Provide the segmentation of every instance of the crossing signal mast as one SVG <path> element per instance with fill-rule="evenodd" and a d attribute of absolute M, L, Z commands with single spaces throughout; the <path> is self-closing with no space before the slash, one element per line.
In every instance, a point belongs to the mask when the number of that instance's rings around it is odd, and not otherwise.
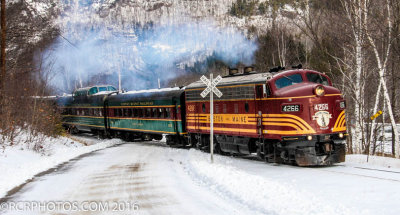
<path fill-rule="evenodd" d="M 211 163 L 213 163 L 213 153 L 214 149 L 213 136 L 213 121 L 214 123 L 213 116 L 213 94 L 215 93 L 219 98 L 223 95 L 221 91 L 216 88 L 216 86 L 222 79 L 223 78 L 219 75 L 218 74 L 217 78 L 213 79 L 213 75 L 211 72 L 210 77 L 210 79 L 207 79 L 204 75 L 200 78 L 203 83 L 207 86 L 206 89 L 200 94 L 204 99 L 210 92 L 210 149 L 211 159 Z"/>

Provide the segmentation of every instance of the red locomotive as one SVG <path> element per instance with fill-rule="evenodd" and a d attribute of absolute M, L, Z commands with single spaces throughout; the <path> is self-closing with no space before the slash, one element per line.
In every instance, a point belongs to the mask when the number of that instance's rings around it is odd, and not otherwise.
<path fill-rule="evenodd" d="M 214 98 L 214 121 L 215 147 L 214 151 L 222 153 L 245 154 L 256 153 L 268 162 L 279 162 L 296 164 L 300 166 L 327 165 L 345 161 L 346 128 L 345 123 L 345 102 L 340 91 L 332 86 L 332 82 L 326 75 L 316 71 L 297 69 L 287 71 L 263 73 L 253 73 L 251 67 L 247 67 L 242 74 L 235 74 L 236 70 L 231 70 L 229 76 L 224 77 L 217 87 L 224 95 L 220 98 Z M 188 134 L 189 143 L 203 149 L 208 149 L 209 145 L 210 114 L 209 97 L 203 98 L 199 95 L 205 88 L 204 84 L 199 81 L 188 85 L 185 90 L 186 98 L 186 127 Z"/>

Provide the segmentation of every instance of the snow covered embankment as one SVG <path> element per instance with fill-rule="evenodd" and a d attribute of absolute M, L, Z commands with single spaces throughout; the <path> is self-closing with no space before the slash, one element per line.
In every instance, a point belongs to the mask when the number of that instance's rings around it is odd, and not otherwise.
<path fill-rule="evenodd" d="M 183 163 L 183 167 L 186 173 L 201 186 L 207 187 L 222 197 L 234 200 L 251 210 L 255 211 L 261 214 L 353 214 L 352 209 L 337 204 L 325 203 L 319 196 L 309 192 L 292 184 L 287 180 L 277 181 L 257 174 L 252 174 L 236 167 L 236 162 L 232 163 L 232 158 L 226 157 L 216 156 L 214 164 L 209 163 L 209 154 L 205 154 L 195 150 L 191 150 Z M 248 167 L 251 169 L 253 164 L 250 162 Z"/>
<path fill-rule="evenodd" d="M 5 196 L 8 191 L 24 183 L 28 180 L 33 178 L 37 174 L 47 170 L 72 159 L 80 155 L 108 147 L 121 143 L 122 141 L 118 139 L 104 140 L 98 140 L 91 138 L 77 137 L 73 137 L 73 139 L 65 137 L 60 137 L 58 138 L 45 138 L 42 144 L 42 152 L 40 153 L 34 151 L 28 146 L 29 144 L 21 142 L 12 146 L 7 146 L 2 150 L 0 152 L 0 171 L 1 175 L 0 180 L 0 198 Z"/>

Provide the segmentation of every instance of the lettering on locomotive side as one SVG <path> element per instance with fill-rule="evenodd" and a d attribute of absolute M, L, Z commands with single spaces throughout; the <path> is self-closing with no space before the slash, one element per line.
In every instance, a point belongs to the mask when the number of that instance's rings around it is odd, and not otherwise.
<path fill-rule="evenodd" d="M 233 116 L 232 119 L 233 122 L 237 122 L 246 123 L 247 121 L 247 117 L 245 116 Z"/>
<path fill-rule="evenodd" d="M 121 103 L 121 106 L 147 106 L 154 105 L 154 102 L 152 101 L 147 101 L 143 102 L 144 101 L 140 102 L 127 102 Z"/>
<path fill-rule="evenodd" d="M 223 117 L 221 115 L 217 115 L 215 114 L 213 118 L 214 118 L 214 123 L 223 123 L 224 121 Z M 207 119 L 208 124 L 210 121 L 210 117 L 208 114 Z"/>
<path fill-rule="evenodd" d="M 214 117 L 214 123 L 248 123 L 248 116 L 244 115 L 229 115 L 219 114 L 215 114 Z M 207 118 L 207 122 L 205 123 L 209 123 L 210 121 L 210 117 L 208 114 Z"/>

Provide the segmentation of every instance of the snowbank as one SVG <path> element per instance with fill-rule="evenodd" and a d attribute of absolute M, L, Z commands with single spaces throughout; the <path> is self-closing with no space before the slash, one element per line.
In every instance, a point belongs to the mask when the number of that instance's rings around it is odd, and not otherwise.
<path fill-rule="evenodd" d="M 362 164 L 366 165 L 367 164 L 371 166 L 383 167 L 388 168 L 400 168 L 400 159 L 393 158 L 389 157 L 373 156 L 369 156 L 368 161 L 367 163 L 367 155 L 355 154 L 349 154 L 347 155 L 346 156 L 346 164 L 351 164 L 349 165 L 356 164 Z"/>
<path fill-rule="evenodd" d="M 320 196 L 314 194 L 300 188 L 288 181 L 279 181 L 248 172 L 236 167 L 232 162 L 232 158 L 226 157 L 216 156 L 214 164 L 209 163 L 209 154 L 202 153 L 196 150 L 191 150 L 186 160 L 184 169 L 193 179 L 203 186 L 207 187 L 222 197 L 232 199 L 240 203 L 261 214 L 352 214 L 352 210 L 339 204 L 333 205 L 320 200 Z"/>
<path fill-rule="evenodd" d="M 78 137 L 72 137 L 73 139 L 65 137 L 53 138 L 47 137 L 41 142 L 40 153 L 32 150 L 32 144 L 28 143 L 18 142 L 12 146 L 7 146 L 0 151 L 0 171 L 1 175 L 0 180 L 0 198 L 6 195 L 8 191 L 32 178 L 37 174 L 47 170 L 76 157 L 80 155 L 121 143 L 121 140 L 117 139 L 105 140 L 97 140 L 92 138 Z"/>

